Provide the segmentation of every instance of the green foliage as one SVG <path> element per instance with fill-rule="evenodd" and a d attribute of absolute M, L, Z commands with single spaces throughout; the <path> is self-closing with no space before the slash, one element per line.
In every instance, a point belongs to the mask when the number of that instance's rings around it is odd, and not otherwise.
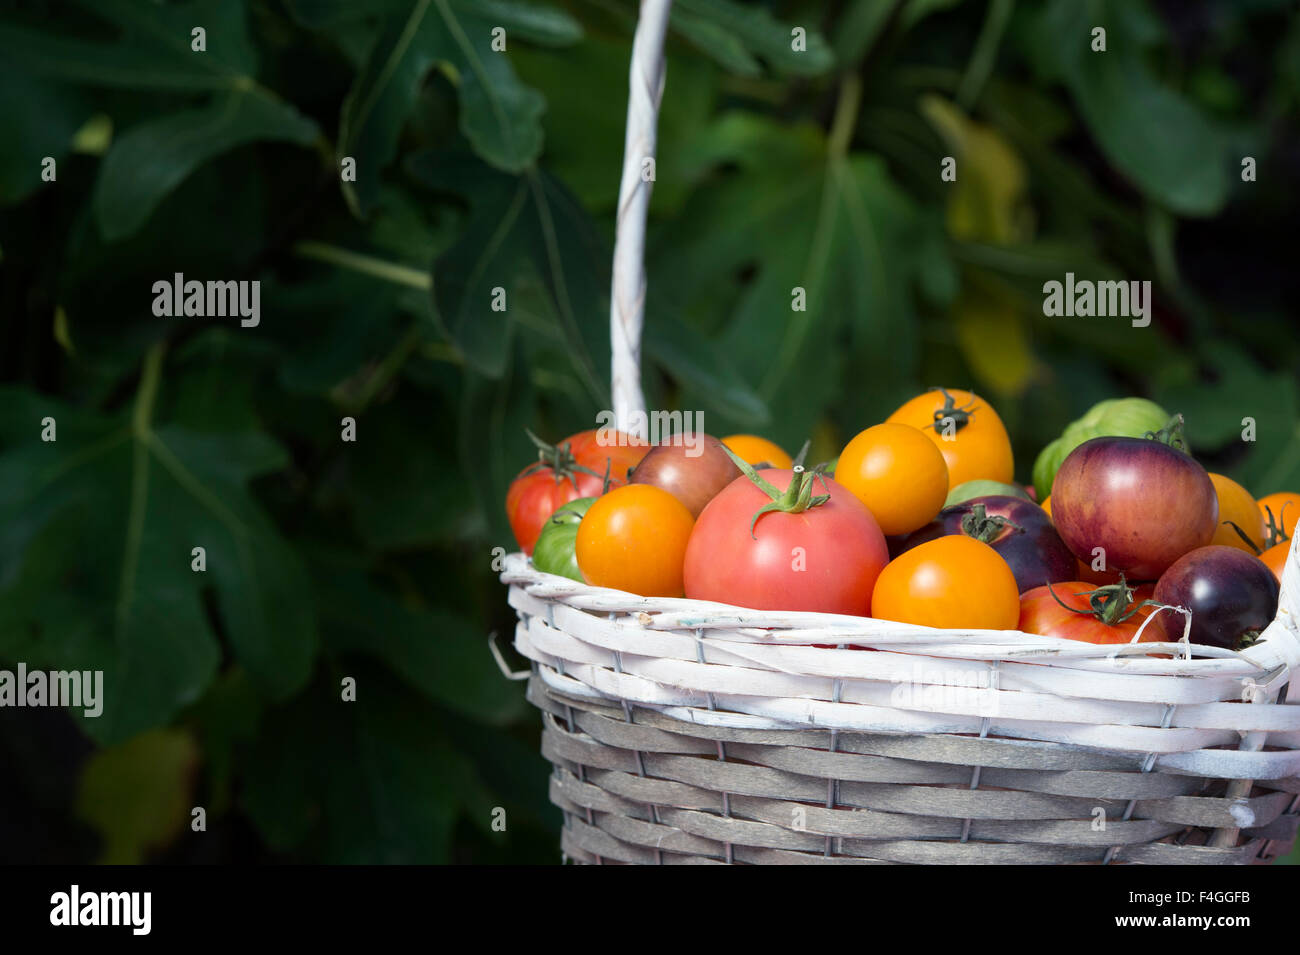
<path fill-rule="evenodd" d="M 508 481 L 534 456 L 524 428 L 554 439 L 591 426 L 608 401 L 608 297 L 635 3 L 630 0 L 21 0 L 0 16 L 0 310 L 0 665 L 105 670 L 104 715 L 67 717 L 67 778 L 48 776 L 37 745 L 15 750 L 34 802 L 59 808 L 63 829 L 4 851 L 21 858 L 54 841 L 85 860 L 188 859 L 218 833 L 252 829 L 262 858 L 348 862 L 555 861 L 558 813 L 549 806 L 536 716 L 490 658 L 488 634 L 508 645 L 515 621 L 493 567 L 494 548 L 514 550 L 502 505 Z M 1021 481 L 1041 448 L 1098 400 L 1140 394 L 1183 414 L 1198 457 L 1259 493 L 1300 488 L 1300 348 L 1289 306 L 1299 294 L 1292 262 L 1300 25 L 1284 2 L 1209 2 L 1202 21 L 1172 4 L 924 0 L 680 0 L 674 6 L 648 238 L 644 381 L 650 406 L 703 411 L 709 432 L 756 431 L 823 461 L 917 390 L 938 383 L 975 388 L 995 403 L 1012 432 Z M 1076 278 L 1151 280 L 1154 322 L 1043 315 L 1044 282 Z M 186 279 L 261 281 L 261 322 L 151 315 L 153 282 Z M 211 834 L 191 833 L 181 806 L 206 805 Z M 1106 53 L 1091 50 L 1093 26 L 1107 29 Z M 1242 157 L 1257 160 L 1257 181 L 1241 181 Z M 344 417 L 356 419 L 356 442 L 341 441 Z M 946 156 L 956 159 L 956 182 L 938 176 Z M 57 421 L 57 442 L 42 441 L 43 419 Z"/>

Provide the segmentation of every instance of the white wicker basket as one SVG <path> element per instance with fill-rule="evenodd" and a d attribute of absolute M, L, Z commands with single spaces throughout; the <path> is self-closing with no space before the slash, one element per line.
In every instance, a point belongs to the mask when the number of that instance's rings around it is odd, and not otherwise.
<path fill-rule="evenodd" d="M 692 600 L 644 598 L 538 572 L 521 553 L 507 557 L 502 576 L 519 619 L 514 647 L 532 662 L 528 696 L 544 713 L 543 752 L 554 766 L 550 795 L 566 816 L 561 849 L 573 861 L 602 863 L 1106 863 L 1241 864 L 1272 859 L 1295 839 L 1300 801 L 1300 707 L 1285 703 L 1290 672 L 1300 659 L 1300 542 L 1297 535 L 1284 570 L 1279 612 L 1259 643 L 1242 653 L 1177 643 L 1099 646 L 1015 632 L 942 630 L 839 615 L 758 611 Z M 670 0 L 642 0 L 632 59 L 626 150 L 619 202 L 611 313 L 614 412 L 624 430 L 644 408 L 639 379 L 639 345 L 644 305 L 643 237 L 651 183 L 641 178 L 642 161 L 654 154 L 657 111 L 664 80 L 663 44 Z"/>

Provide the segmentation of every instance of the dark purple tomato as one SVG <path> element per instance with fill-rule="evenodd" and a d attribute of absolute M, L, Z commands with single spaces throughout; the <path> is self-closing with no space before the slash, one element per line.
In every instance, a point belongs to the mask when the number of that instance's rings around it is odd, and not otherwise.
<path fill-rule="evenodd" d="M 1155 439 L 1106 436 L 1085 441 L 1066 457 L 1053 482 L 1051 498 L 1052 519 L 1060 536 L 1073 553 L 1090 565 L 1097 547 L 1103 548 L 1107 569 L 1125 573 L 1130 580 L 1154 580 L 1183 555 L 1210 542 L 1218 524 L 1218 500 L 1215 488 L 1204 468 L 1183 451 Z"/>
<path fill-rule="evenodd" d="M 899 553 L 941 536 L 964 534 L 988 544 L 1003 557 L 1013 572 L 1020 593 L 1051 583 L 1075 579 L 1077 566 L 1074 556 L 1061 539 L 1047 514 L 1036 504 L 1023 498 L 1006 495 L 985 495 L 945 508 L 936 519 L 906 537 L 899 547 Z"/>
<path fill-rule="evenodd" d="M 1253 641 L 1276 615 L 1280 587 L 1266 564 L 1254 556 L 1234 547 L 1213 544 L 1187 553 L 1166 570 L 1156 585 L 1154 597 L 1157 602 L 1192 610 L 1189 642 L 1238 650 Z M 1158 617 L 1170 641 L 1181 640 L 1186 619 L 1184 615 L 1163 611 Z"/>
<path fill-rule="evenodd" d="M 695 433 L 688 435 L 676 435 L 651 449 L 631 473 L 629 483 L 650 484 L 670 492 L 689 509 L 696 518 L 712 498 L 742 473 L 727 454 L 721 441 L 710 435 Z"/>

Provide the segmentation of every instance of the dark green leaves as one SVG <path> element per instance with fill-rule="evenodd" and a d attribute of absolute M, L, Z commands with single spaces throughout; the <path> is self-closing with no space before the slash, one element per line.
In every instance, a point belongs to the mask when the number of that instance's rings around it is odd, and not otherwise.
<path fill-rule="evenodd" d="M 127 87 L 182 94 L 213 90 L 218 94 L 205 106 L 181 109 L 131 126 L 113 142 L 101 169 L 94 202 L 98 226 L 106 240 L 118 240 L 137 231 L 163 199 L 203 163 L 242 145 L 267 140 L 309 145 L 320 135 L 315 123 L 255 81 L 256 57 L 248 34 L 243 0 L 202 0 L 180 5 L 143 4 L 129 0 L 107 0 L 83 5 L 108 24 L 103 32 L 117 39 L 90 41 L 49 34 L 25 27 L 0 24 L 0 47 L 12 51 L 12 61 L 37 76 L 86 86 Z M 35 86 L 23 94 L 29 110 L 42 102 L 55 109 L 60 106 L 58 88 Z M 58 126 L 42 126 L 50 154 L 61 155 L 70 133 Z M 203 29 L 202 49 L 196 49 L 195 29 Z"/>
<path fill-rule="evenodd" d="M 0 67 L 0 128 L 5 129 L 6 143 L 0 154 L 0 205 L 18 201 L 40 186 L 43 159 L 48 156 L 61 163 L 72 143 L 73 136 L 90 114 L 86 101 L 73 90 L 59 84 L 49 83 L 6 67 Z"/>
<path fill-rule="evenodd" d="M 87 40 L 10 24 L 0 24 L 0 48 L 13 66 L 41 75 L 87 85 L 181 92 L 237 88 L 249 81 L 257 66 L 247 33 L 244 0 L 198 0 L 182 4 L 139 3 L 134 0 L 78 0 L 95 17 L 107 22 L 102 34 L 116 39 Z M 191 30 L 201 26 L 206 32 L 206 52 L 193 51 Z"/>
<path fill-rule="evenodd" d="M 727 0 L 678 0 L 671 11 L 671 22 L 674 28 L 692 42 L 700 52 L 712 57 L 729 70 L 744 76 L 755 76 L 761 74 L 760 59 L 780 73 L 807 76 L 822 74 L 833 65 L 834 59 L 829 47 L 813 22 L 781 24 L 764 9 Z"/>
<path fill-rule="evenodd" d="M 220 154 L 250 142 L 281 140 L 309 146 L 318 134 L 316 125 L 288 104 L 257 91 L 238 91 L 220 95 L 202 108 L 173 113 L 161 119 L 133 126 L 115 142 L 105 159 L 96 188 L 95 209 L 101 232 L 110 241 L 134 232 L 147 219 L 160 201 L 198 166 Z"/>
<path fill-rule="evenodd" d="M 433 271 L 435 303 L 454 341 L 472 367 L 492 377 L 501 376 L 509 350 L 510 319 L 538 323 L 567 348 L 580 382 L 601 408 L 607 403 L 607 378 L 603 366 L 608 349 L 607 313 L 602 300 L 608 293 L 606 251 L 582 209 L 560 183 L 533 169 L 518 177 L 501 174 L 464 155 L 426 154 L 411 161 L 412 173 L 430 188 L 470 197 L 470 217 L 458 240 L 436 260 Z M 504 289 L 504 303 L 494 290 Z"/>
<path fill-rule="evenodd" d="M 388 15 L 370 54 L 345 103 L 340 123 L 338 150 L 340 157 L 354 157 L 358 168 L 357 183 L 344 183 L 345 194 L 357 213 L 368 213 L 379 187 L 378 173 L 394 156 L 399 135 L 415 103 L 419 86 L 432 66 L 439 65 L 458 88 L 461 130 L 480 157 L 506 172 L 518 172 L 529 166 L 542 150 L 540 118 L 546 102 L 541 94 L 520 84 L 509 61 L 508 50 L 512 30 L 522 38 L 554 44 L 570 42 L 581 36 L 576 24 L 563 14 L 515 2 L 471 3 L 460 0 L 416 0 Z M 504 30 L 506 50 L 493 49 L 494 30 Z"/>
<path fill-rule="evenodd" d="M 1143 3 L 1111 2 L 1084 4 L 1066 0 L 1055 0 L 1043 11 L 1038 31 L 1031 35 L 1041 71 L 1067 85 L 1090 131 L 1109 160 L 1145 194 L 1178 214 L 1194 216 L 1212 215 L 1222 207 L 1228 195 L 1229 176 L 1234 159 L 1228 152 L 1232 141 L 1225 129 L 1152 71 L 1146 52 L 1160 37 L 1162 29 Z M 1097 26 L 1106 29 L 1106 51 L 1092 51 L 1092 30 Z"/>
<path fill-rule="evenodd" d="M 93 419 L 58 406 L 40 407 L 19 394 L 5 401 L 5 453 L 0 456 L 0 654 L 48 667 L 104 670 L 104 712 L 83 725 L 93 737 L 110 742 L 162 723 L 200 695 L 215 675 L 220 656 L 218 636 L 224 637 L 259 687 L 273 698 L 291 693 L 303 685 L 316 651 L 316 621 L 302 564 L 246 490 L 251 478 L 283 467 L 283 454 L 272 440 L 259 434 L 202 435 L 174 427 L 154 428 L 150 417 L 160 371 L 157 353 L 146 366 L 145 382 L 131 418 Z M 48 414 L 59 429 L 57 442 L 40 441 L 41 422 Z M 195 570 L 195 547 L 205 548 L 206 572 Z M 214 619 L 205 602 L 212 595 Z"/>
<path fill-rule="evenodd" d="M 738 173 L 707 178 L 690 202 L 691 214 L 657 237 L 651 264 L 651 295 L 667 295 L 670 301 L 701 303 L 699 312 L 686 317 L 703 330 L 714 330 L 722 349 L 767 407 L 783 409 L 772 421 L 773 436 L 795 447 L 809 434 L 825 404 L 836 399 L 882 416 L 893 397 L 887 390 L 911 379 L 917 355 L 915 285 L 929 269 L 950 273 L 937 218 L 923 217 L 875 158 L 834 154 L 819 131 L 806 126 L 793 129 L 738 113 L 723 118 L 698 146 L 702 168 L 729 162 L 739 165 Z M 710 401 L 712 387 L 697 388 L 689 381 L 685 406 L 701 407 Z M 719 316 L 716 295 L 719 282 L 737 290 L 729 311 Z M 843 394 L 845 381 L 872 381 L 873 395 Z M 846 353 L 861 363 L 850 372 Z M 752 279 L 740 283 L 737 277 L 753 269 Z M 950 275 L 936 286 L 955 287 Z"/>
<path fill-rule="evenodd" d="M 463 811 L 480 820 L 489 820 L 500 799 L 487 795 L 471 762 L 446 741 L 435 712 L 390 676 L 370 666 L 347 670 L 356 683 L 356 702 L 341 701 L 341 670 L 287 707 L 272 712 L 267 731 L 260 735 L 251 753 L 243 804 L 269 845 L 282 852 L 303 851 L 311 858 L 334 864 L 406 864 L 448 862 L 452 828 Z"/>

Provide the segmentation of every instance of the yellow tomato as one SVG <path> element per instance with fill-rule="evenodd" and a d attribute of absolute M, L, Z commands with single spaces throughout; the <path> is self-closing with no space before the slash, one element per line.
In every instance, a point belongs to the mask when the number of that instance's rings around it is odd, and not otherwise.
<path fill-rule="evenodd" d="M 957 389 L 936 389 L 915 397 L 896 410 L 887 420 L 916 427 L 939 448 L 947 464 L 951 489 L 967 481 L 981 479 L 1010 483 L 1014 475 L 1014 464 L 1010 440 L 1002 421 L 990 405 L 970 392 Z"/>
<path fill-rule="evenodd" d="M 1251 548 L 1229 524 L 1234 524 L 1247 534 L 1257 549 L 1263 549 L 1265 528 L 1264 515 L 1256 501 L 1242 485 L 1223 475 L 1211 472 L 1209 476 L 1218 495 L 1219 509 L 1219 523 L 1211 544 L 1231 546 L 1256 555 L 1258 550 Z"/>
<path fill-rule="evenodd" d="M 755 465 L 766 463 L 778 469 L 790 468 L 794 464 L 791 456 L 775 443 L 765 438 L 749 434 L 738 434 L 722 438 L 722 442 L 734 453 L 748 464 Z"/>
<path fill-rule="evenodd" d="M 959 534 L 941 537 L 919 545 L 901 554 L 887 565 L 877 578 L 872 599 L 872 617 L 946 629 L 1016 629 L 1019 620 L 1020 599 L 1015 578 L 1009 566 L 991 546 Z"/>
<path fill-rule="evenodd" d="M 1266 508 L 1271 512 L 1274 523 L 1279 527 L 1287 538 L 1293 536 L 1297 523 L 1300 518 L 1300 494 L 1292 492 L 1275 492 L 1260 498 L 1258 502 L 1261 513 L 1265 513 Z"/>
<path fill-rule="evenodd" d="M 884 423 L 862 430 L 840 453 L 834 478 L 866 505 L 886 535 L 906 534 L 918 529 L 933 519 L 943 507 L 949 488 L 948 470 L 942 452 L 917 429 L 904 424 Z"/>
<path fill-rule="evenodd" d="M 683 569 L 686 547 L 694 522 L 691 512 L 671 493 L 653 485 L 630 484 L 611 490 L 594 501 L 579 525 L 576 541 L 575 552 L 579 568 L 588 583 L 645 596 L 684 596 Z"/>

